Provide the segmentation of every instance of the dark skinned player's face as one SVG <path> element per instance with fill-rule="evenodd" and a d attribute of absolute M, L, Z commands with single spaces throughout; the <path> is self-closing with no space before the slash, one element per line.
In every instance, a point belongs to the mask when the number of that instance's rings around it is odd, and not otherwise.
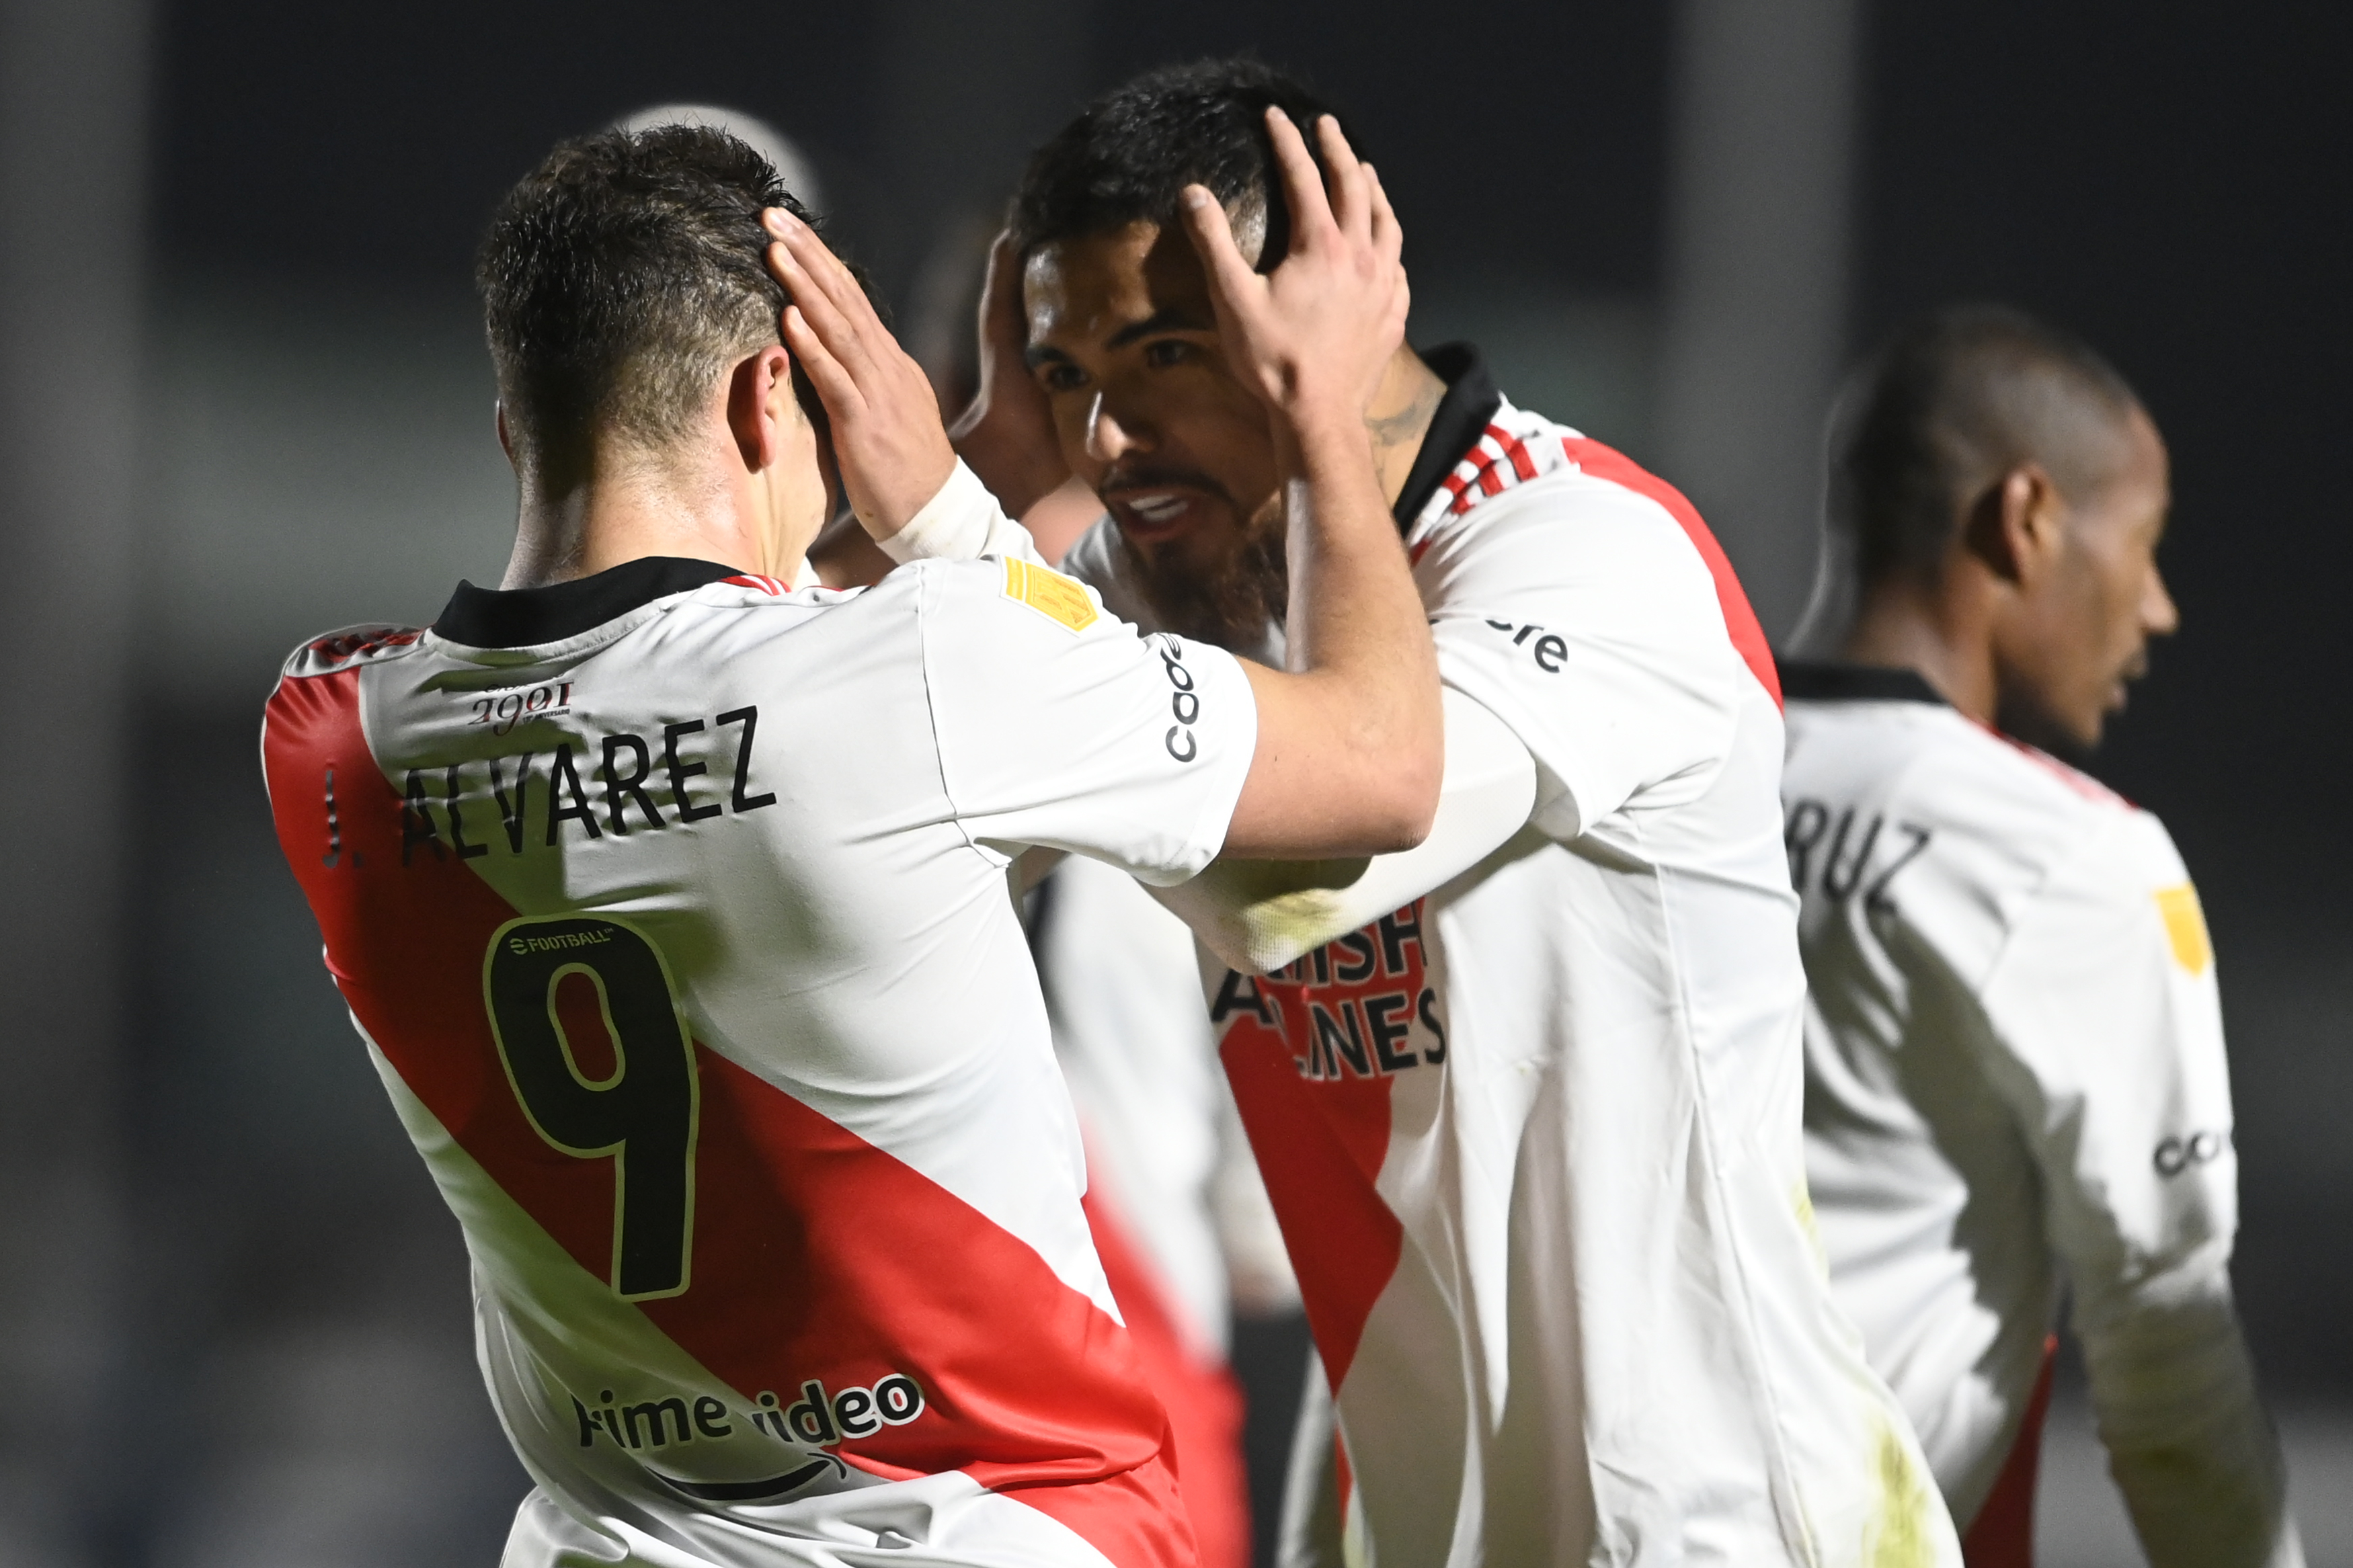
<path fill-rule="evenodd" d="M 2146 672 L 2147 638 L 2173 633 L 2179 620 L 2155 560 L 2170 504 L 2168 454 L 2151 421 L 2136 409 L 2122 433 L 2122 459 L 2107 482 L 2066 510 L 2052 565 L 1997 640 L 2004 726 L 2025 736 L 2080 751 L 2097 744 L 2108 715 L 2126 707 L 2127 683 Z"/>
<path fill-rule="evenodd" d="M 1024 274 L 1029 365 L 1049 398 L 1067 465 L 1101 498 L 1146 578 L 1147 592 L 1161 605 L 1205 593 L 1236 602 L 1200 612 L 1236 633 L 1262 617 L 1258 598 L 1270 594 L 1278 616 L 1280 559 L 1280 487 L 1265 406 L 1227 369 L 1204 272 L 1184 232 L 1140 221 L 1113 233 L 1048 242 L 1030 253 Z M 1196 624 L 1175 628 L 1223 641 L 1219 626 Z"/>

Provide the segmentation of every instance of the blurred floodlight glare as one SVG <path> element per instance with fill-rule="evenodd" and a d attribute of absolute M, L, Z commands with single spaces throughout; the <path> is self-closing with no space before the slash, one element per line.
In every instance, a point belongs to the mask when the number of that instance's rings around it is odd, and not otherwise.
<path fill-rule="evenodd" d="M 822 214 L 826 205 L 814 165 L 796 143 L 759 118 L 742 111 L 707 104 L 682 102 L 654 106 L 628 114 L 614 122 L 617 129 L 635 132 L 663 125 L 681 124 L 708 127 L 730 133 L 759 152 L 776 169 L 785 187 L 811 213 Z"/>

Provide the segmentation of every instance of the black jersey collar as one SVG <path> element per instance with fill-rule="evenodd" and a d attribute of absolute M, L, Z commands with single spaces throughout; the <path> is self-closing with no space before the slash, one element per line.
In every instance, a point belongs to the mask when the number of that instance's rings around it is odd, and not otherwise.
<path fill-rule="evenodd" d="M 1782 690 L 1786 700 L 1825 701 L 1907 701 L 1948 706 L 1946 700 L 1914 669 L 1839 663 L 1788 660 L 1778 664 Z"/>
<path fill-rule="evenodd" d="M 533 647 L 575 637 L 659 598 L 688 591 L 739 574 L 738 568 L 694 559 L 655 556 L 630 561 L 588 577 L 533 588 L 512 590 L 483 589 L 462 579 L 431 629 L 441 637 L 470 647 L 490 648 Z"/>
<path fill-rule="evenodd" d="M 1447 391 L 1439 405 L 1392 512 L 1400 529 L 1409 531 L 1443 480 L 1481 438 L 1504 401 L 1474 345 L 1458 342 L 1436 347 L 1420 355 L 1427 365 L 1447 384 Z"/>

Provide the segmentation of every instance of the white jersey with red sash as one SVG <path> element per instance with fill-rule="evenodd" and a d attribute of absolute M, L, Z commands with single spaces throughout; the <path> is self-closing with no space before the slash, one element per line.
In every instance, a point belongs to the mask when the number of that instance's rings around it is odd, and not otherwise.
<path fill-rule="evenodd" d="M 2067 1289 L 2112 1469 L 2156 1562 L 2173 1568 L 2300 1564 L 2281 1459 L 2233 1308 L 2229 1268 L 2237 1224 L 2237 1149 L 2215 963 L 2197 895 L 2162 823 L 2073 768 L 1964 717 L 1911 670 L 1792 664 L 1785 788 L 1787 843 L 1810 986 L 1806 1115 L 1810 1180 L 1838 1297 L 1911 1416 L 1977 1565 L 2028 1562 L 2035 1445 L 2062 1285 Z"/>
<path fill-rule="evenodd" d="M 1535 761 L 1535 808 L 1471 869 L 1269 977 L 1209 964 L 1204 977 L 1227 1070 L 1294 1263 L 1338 1415 L 1345 1527 L 1362 1560 L 1384 1563 L 1957 1564 L 1959 1547 L 1907 1422 L 1832 1302 L 1810 1222 L 1800 1126 L 1804 984 L 1778 803 L 1783 738 L 1777 677 L 1760 630 L 1722 552 L 1687 501 L 1615 451 L 1501 400 L 1471 353 L 1428 355 L 1451 384 L 1398 508 L 1447 686 L 1498 718 Z M 1154 625 L 1141 574 L 1107 521 L 1064 559 L 1121 614 Z M 978 523 L 932 536 L 1014 550 L 1018 530 Z M 1339 1542 L 1295 1539 L 1290 1562 L 1338 1562 Z"/>
<path fill-rule="evenodd" d="M 1831 1305 L 1810 1231 L 1799 1119 L 1803 979 L 1778 830 L 1778 691 L 1761 635 L 1726 563 L 1688 503 L 1612 450 L 1504 404 L 1408 534 L 1446 682 L 1503 719 L 1537 763 L 1538 806 L 1524 831 L 1465 876 L 1270 978 L 1217 975 L 1211 1003 L 1229 1073 L 1296 1262 L 1336 1405 L 1350 1486 L 1345 1518 L 1380 1562 L 1933 1563 L 1957 1556 L 1908 1427 Z"/>
<path fill-rule="evenodd" d="M 296 653 L 268 710 L 263 755 L 282 847 L 322 925 L 328 963 L 405 1123 L 463 1226 L 475 1269 L 481 1362 L 502 1422 L 539 1487 L 516 1523 L 509 1568 L 593 1562 L 691 1568 L 890 1563 L 1171 1567 L 1193 1561 L 1171 1479 L 1164 1415 L 1145 1387 L 1082 1215 L 1082 1153 L 1005 874 L 1009 850 L 1050 843 L 1162 881 L 1195 872 L 1219 846 L 1256 740 L 1252 695 L 1229 654 L 1134 633 L 1072 581 L 1022 563 L 932 563 L 864 594 L 800 591 L 701 562 L 645 560 L 562 586 L 499 595 L 463 586 L 433 630 L 375 629 L 322 639 Z"/>

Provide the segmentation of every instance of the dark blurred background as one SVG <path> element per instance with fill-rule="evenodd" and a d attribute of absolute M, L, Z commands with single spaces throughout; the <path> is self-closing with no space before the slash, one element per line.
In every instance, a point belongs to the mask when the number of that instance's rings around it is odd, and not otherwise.
<path fill-rule="evenodd" d="M 911 335 L 946 335 L 974 255 L 1028 148 L 1092 92 L 1150 63 L 1244 47 L 1313 76 L 1346 108 L 1407 223 L 1418 342 L 1482 341 L 1509 394 L 1661 468 L 1709 513 L 1777 637 L 1794 626 L 1810 578 L 1821 415 L 1841 364 L 1906 312 L 1961 296 L 2009 300 L 2083 332 L 2137 382 L 2173 447 L 2178 510 L 2164 559 L 2185 619 L 2096 766 L 2170 825 L 2202 887 L 2221 958 L 2240 1103 L 2242 1309 L 2290 1444 L 2294 1495 L 2316 1563 L 2353 1560 L 2353 1172 L 2348 824 L 2342 451 L 2353 262 L 2347 12 L 2267 0 L 2222 8 L 2116 0 L 1499 0 L 1483 7 L 1197 0 L 1156 9 L 1082 0 L 873 0 L 860 6 L 503 3 L 329 6 L 277 0 L 0 0 L 0 640 L 8 760 L 0 766 L 0 1563 L 36 1568 L 365 1568 L 491 1563 L 524 1484 L 474 1376 L 463 1245 L 393 1118 L 317 961 L 317 935 L 274 847 L 254 756 L 257 719 L 282 652 L 308 633 L 362 619 L 429 621 L 457 577 L 500 574 L 513 510 L 467 276 L 471 245 L 494 199 L 558 137 L 666 100 L 714 102 L 765 118 L 813 161 L 838 239 L 878 268 Z M 2058 1411 L 2042 1508 L 2046 1568 L 2134 1562 L 2076 1395 Z"/>

